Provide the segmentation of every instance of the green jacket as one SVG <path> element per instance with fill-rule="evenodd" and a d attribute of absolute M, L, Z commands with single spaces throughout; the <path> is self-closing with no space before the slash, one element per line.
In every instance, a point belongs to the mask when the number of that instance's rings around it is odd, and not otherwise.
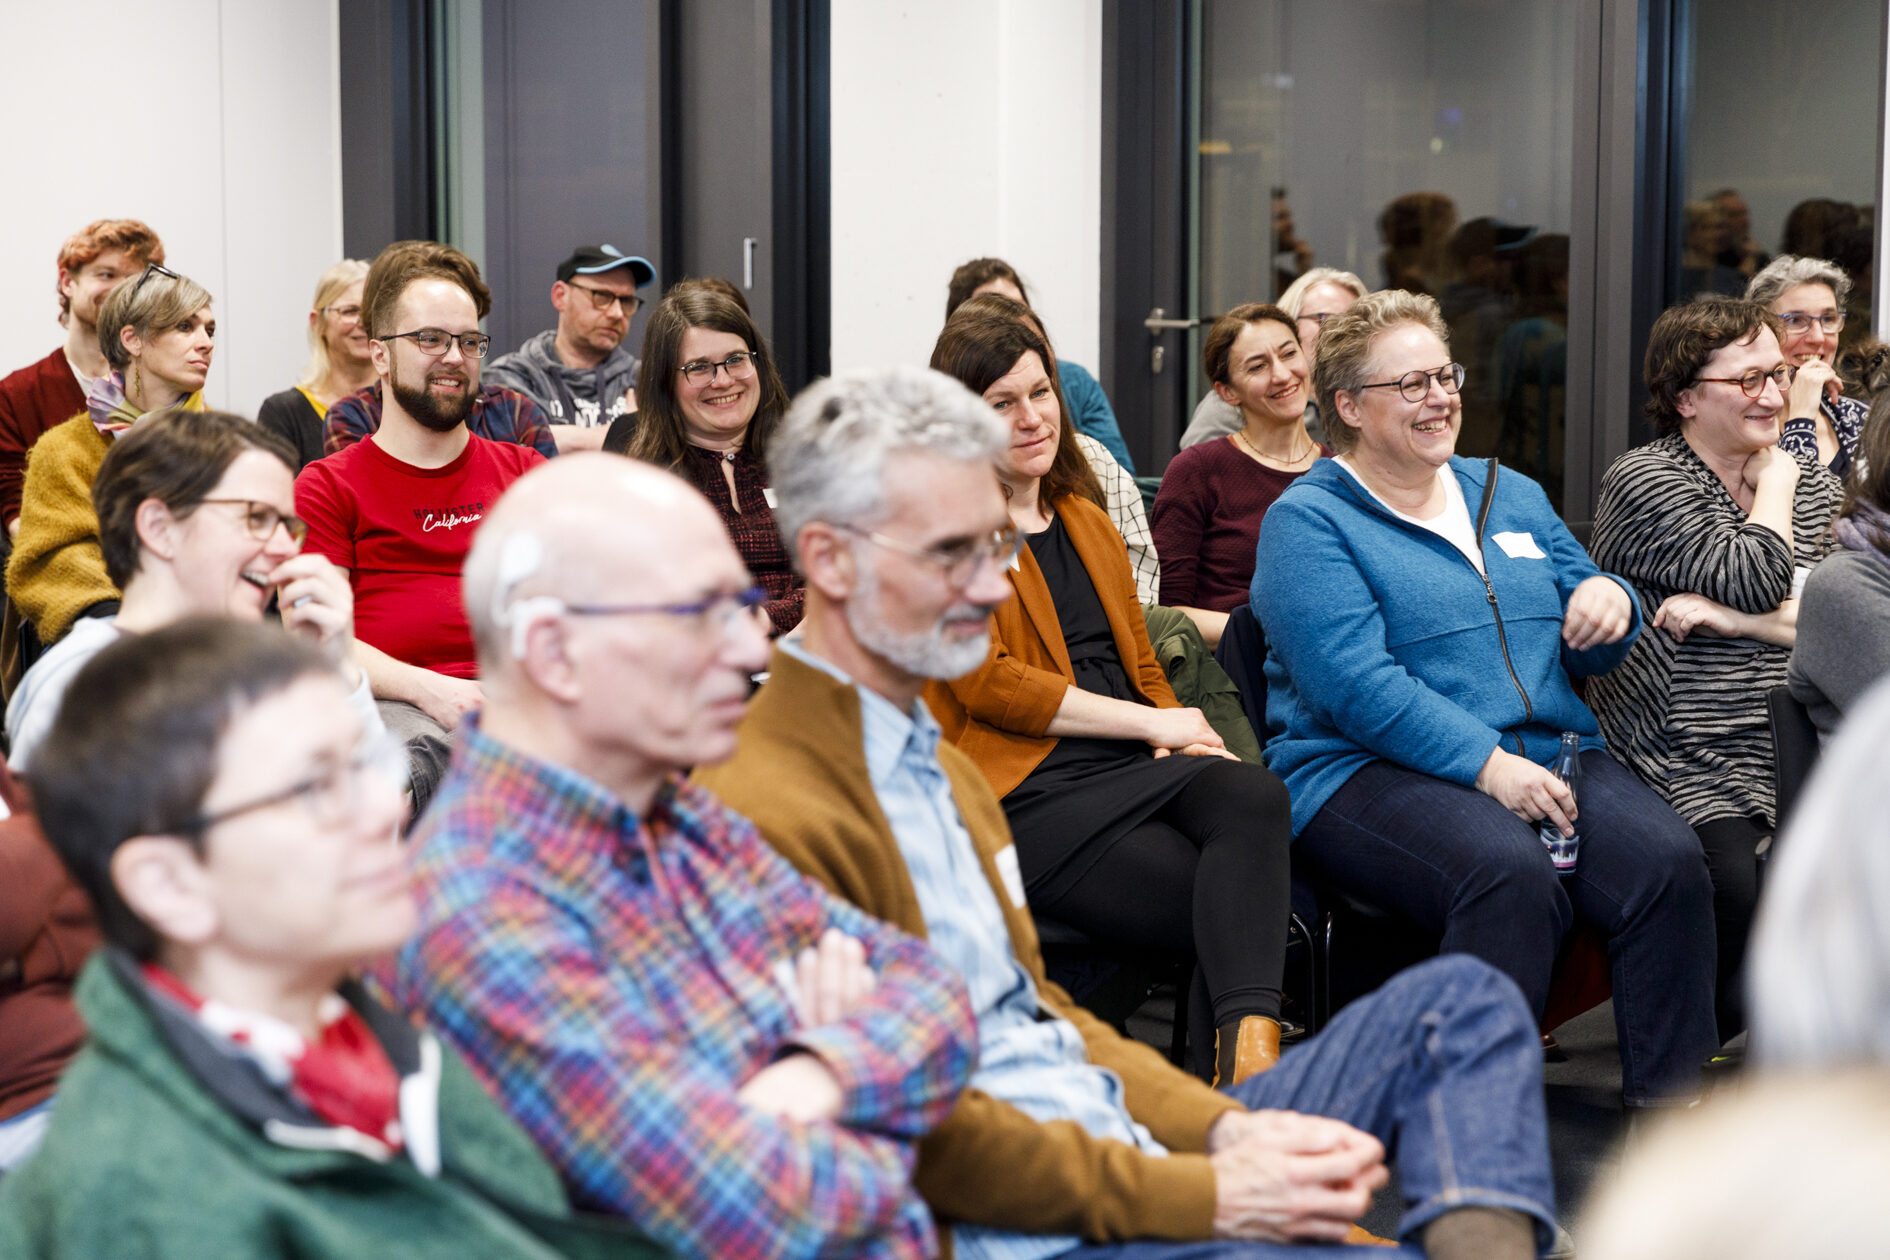
<path fill-rule="evenodd" d="M 402 1074 L 400 1111 L 407 1149 L 397 1155 L 353 1131 L 329 1126 L 270 1084 L 253 1062 L 222 1050 L 187 1013 L 150 991 L 127 955 L 96 954 L 81 975 L 75 995 L 91 1038 L 61 1081 L 52 1124 L 40 1151 L 0 1183 L 0 1255 L 145 1260 L 294 1256 L 298 1258 L 400 1256 L 404 1260 L 574 1256 L 658 1257 L 661 1251 L 625 1223 L 575 1216 L 550 1165 L 451 1053 L 356 990 L 344 990 Z"/>
<path fill-rule="evenodd" d="M 1143 608 L 1151 645 L 1180 703 L 1200 710 L 1233 754 L 1249 764 L 1263 765 L 1260 742 L 1246 716 L 1237 687 L 1216 660 L 1190 619 L 1177 609 L 1145 604 Z"/>

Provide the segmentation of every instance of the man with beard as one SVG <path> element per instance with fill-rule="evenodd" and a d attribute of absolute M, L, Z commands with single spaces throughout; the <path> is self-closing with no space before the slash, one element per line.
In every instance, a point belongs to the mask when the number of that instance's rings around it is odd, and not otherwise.
<path fill-rule="evenodd" d="M 698 782 L 743 814 L 797 867 L 869 912 L 926 939 L 965 979 L 979 1028 L 979 1066 L 950 1117 L 921 1143 L 914 1181 L 963 1259 L 1291 1257 L 1295 1241 L 1353 1241 L 1352 1224 L 1387 1178 L 1386 1149 L 1395 1150 L 1406 1207 L 1398 1233 L 1432 1257 L 1534 1257 L 1554 1225 L 1537 1034 L 1517 986 L 1483 962 L 1459 956 L 1422 963 L 1351 1006 L 1271 1069 L 1220 1094 L 1085 1012 L 1046 978 L 1004 812 L 975 766 L 949 744 L 919 698 L 925 681 L 967 673 L 986 660 L 989 613 L 1010 594 L 1003 572 L 1020 551 L 994 467 L 1008 439 L 1007 427 L 973 395 L 940 374 L 902 369 L 840 378 L 812 387 L 795 405 L 769 448 L 778 523 L 806 580 L 805 616 L 796 634 L 777 642 L 766 682 L 739 727 L 737 755 L 697 773 Z M 1017 695 L 1063 681 L 1018 667 Z"/>
<path fill-rule="evenodd" d="M 157 235 L 146 224 L 134 219 L 100 219 L 66 240 L 58 255 L 59 322 L 68 329 L 65 344 L 35 364 L 19 369 L 0 381 L 0 514 L 10 535 L 16 536 L 27 453 L 46 431 L 86 410 L 86 395 L 94 380 L 110 370 L 98 341 L 97 316 L 106 299 L 122 280 L 139 275 L 149 263 L 164 263 L 166 253 Z"/>
<path fill-rule="evenodd" d="M 354 594 L 358 653 L 388 728 L 406 742 L 413 762 L 416 816 L 445 767 L 449 733 L 481 699 L 477 660 L 462 601 L 460 572 L 475 532 L 507 486 L 544 457 L 530 447 L 490 440 L 470 432 L 465 421 L 479 392 L 479 364 L 491 341 L 478 327 L 482 283 L 475 263 L 458 249 L 430 242 L 402 242 L 382 252 L 365 280 L 363 317 L 384 402 L 380 428 L 362 440 L 306 467 L 296 482 L 296 510 L 308 522 L 307 551 L 323 555 L 349 575 Z"/>
<path fill-rule="evenodd" d="M 637 290 L 654 279 L 654 268 L 647 260 L 605 245 L 580 246 L 558 266 L 550 297 L 558 315 L 557 326 L 527 339 L 519 348 L 487 365 L 487 379 L 529 396 L 550 418 L 559 451 L 601 449 L 610 424 L 622 415 L 636 412 L 635 386 L 640 362 L 623 344 L 640 304 Z"/>

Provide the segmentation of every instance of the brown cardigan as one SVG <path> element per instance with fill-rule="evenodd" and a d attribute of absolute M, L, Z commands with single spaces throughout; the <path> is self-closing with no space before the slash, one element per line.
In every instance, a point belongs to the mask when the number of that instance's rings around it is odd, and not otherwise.
<path fill-rule="evenodd" d="M 1016 788 L 1055 746 L 1057 738 L 1044 734 L 1074 677 L 1057 610 L 1034 555 L 1025 547 L 1008 578 L 1018 598 L 1001 606 L 993 616 L 991 653 L 980 668 L 950 683 L 928 683 L 924 696 L 950 742 L 972 759 L 1000 798 Z M 1066 496 L 1054 507 L 1093 582 L 1108 619 L 1123 667 L 1143 700 L 1159 708 L 1180 707 L 1151 645 L 1123 540 L 1103 510 L 1078 496 Z"/>
<path fill-rule="evenodd" d="M 1047 980 L 1030 912 L 1007 894 L 994 859 L 1012 841 L 999 803 L 965 757 L 943 742 L 938 752 L 962 816 L 1003 910 L 1013 952 L 1037 985 L 1044 1007 L 1077 1026 L 1092 1062 L 1115 1071 L 1123 1079 L 1127 1109 L 1175 1154 L 1154 1157 L 1124 1143 L 1094 1138 L 1072 1121 L 1042 1123 L 977 1089 L 967 1089 L 946 1121 L 921 1143 L 915 1185 L 940 1219 L 1027 1233 L 1071 1233 L 1097 1243 L 1138 1237 L 1193 1241 L 1211 1236 L 1215 1178 L 1203 1152 L 1210 1123 L 1238 1104 L 1173 1066 L 1152 1049 L 1121 1036 Z M 765 684 L 742 720 L 736 756 L 694 776 L 732 808 L 753 820 L 768 841 L 802 871 L 868 912 L 922 938 L 927 931 L 912 880 L 869 779 L 859 698 L 855 689 L 777 649 Z"/>

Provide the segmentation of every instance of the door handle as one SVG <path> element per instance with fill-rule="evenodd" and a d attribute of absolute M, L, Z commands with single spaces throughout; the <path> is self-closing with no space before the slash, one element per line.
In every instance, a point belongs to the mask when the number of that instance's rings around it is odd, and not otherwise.
<path fill-rule="evenodd" d="M 1155 307 L 1143 322 L 1145 327 L 1153 335 L 1159 336 L 1163 331 L 1194 328 L 1209 322 L 1216 317 L 1167 318 L 1165 308 Z"/>
<path fill-rule="evenodd" d="M 753 237 L 745 237 L 742 244 L 743 262 L 743 288 L 749 290 L 754 289 L 755 279 L 755 257 L 760 241 Z"/>

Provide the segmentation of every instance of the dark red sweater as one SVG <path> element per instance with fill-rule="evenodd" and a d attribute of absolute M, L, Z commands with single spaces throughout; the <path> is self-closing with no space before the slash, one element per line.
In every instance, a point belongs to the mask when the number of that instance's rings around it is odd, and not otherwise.
<path fill-rule="evenodd" d="M 86 400 L 61 346 L 43 359 L 0 380 L 0 524 L 11 523 L 19 514 L 27 453 L 45 432 L 85 410 Z"/>
<path fill-rule="evenodd" d="M 1265 467 L 1243 452 L 1229 436 L 1186 447 L 1168 463 L 1151 515 L 1151 527 L 1161 566 L 1160 604 L 1229 611 L 1248 601 L 1262 519 L 1270 506 L 1303 471 L 1288 473 Z"/>

